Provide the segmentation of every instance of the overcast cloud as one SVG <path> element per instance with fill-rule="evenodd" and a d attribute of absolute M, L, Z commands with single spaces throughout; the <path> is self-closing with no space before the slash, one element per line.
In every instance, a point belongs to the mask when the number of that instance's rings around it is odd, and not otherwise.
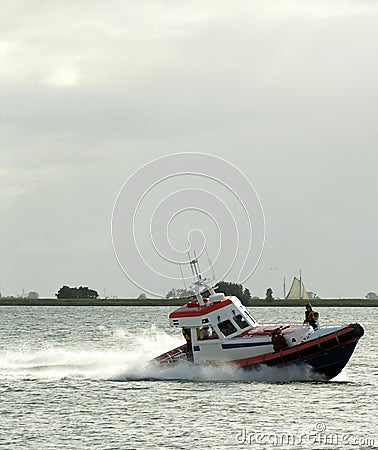
<path fill-rule="evenodd" d="M 253 276 L 245 283 L 253 293 L 262 296 L 269 285 L 281 297 L 283 276 L 289 280 L 302 269 L 307 289 L 326 297 L 363 297 L 369 290 L 378 291 L 377 126 L 378 100 L 378 6 L 374 1 L 159 1 L 1 1 L 0 45 L 1 65 L 1 193 L 0 292 L 6 296 L 34 290 L 49 298 L 63 285 L 87 285 L 111 296 L 135 296 L 142 292 L 125 278 L 114 257 L 109 231 L 113 202 L 124 181 L 140 166 L 160 156 L 178 152 L 205 152 L 224 158 L 243 170 L 259 194 L 266 217 L 266 241 L 263 256 Z"/>

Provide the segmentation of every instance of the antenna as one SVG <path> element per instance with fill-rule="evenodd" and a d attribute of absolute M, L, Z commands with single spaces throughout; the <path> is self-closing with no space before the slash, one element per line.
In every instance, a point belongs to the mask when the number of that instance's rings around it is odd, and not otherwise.
<path fill-rule="evenodd" d="M 200 271 L 199 262 L 195 250 L 193 250 L 194 257 L 192 260 L 189 250 L 188 252 L 189 262 L 192 272 L 193 276 L 195 280 L 193 284 L 194 284 L 195 295 L 198 302 L 199 306 L 205 306 L 205 303 L 202 297 L 201 291 L 206 290 L 211 294 L 209 295 L 214 295 L 215 291 L 211 284 L 211 280 L 205 277 L 203 278 Z M 207 250 L 206 253 L 207 255 Z"/>
<path fill-rule="evenodd" d="M 184 285 L 186 291 L 188 290 L 186 284 L 186 283 L 184 278 L 182 269 L 181 264 L 179 264 L 179 268 L 180 268 L 181 275 Z"/>
<path fill-rule="evenodd" d="M 205 246 L 205 251 L 207 256 L 208 262 L 212 272 L 212 274 L 214 281 L 214 283 L 216 279 L 213 264 L 208 254 L 207 248 Z"/>
<path fill-rule="evenodd" d="M 198 275 L 200 279 L 201 277 L 200 272 L 201 274 L 201 272 L 199 264 L 199 261 L 196 254 L 196 252 L 194 249 L 194 255 L 195 259 L 194 261 L 196 262 L 197 268 L 197 277 Z"/>
<path fill-rule="evenodd" d="M 190 261 L 190 264 L 192 268 L 193 276 L 198 280 L 200 280 L 202 278 L 199 270 L 198 260 L 196 259 L 194 259 Z"/>
<path fill-rule="evenodd" d="M 201 277 L 198 259 L 197 260 L 196 253 L 194 250 L 194 254 L 195 258 L 193 259 L 191 259 L 189 251 L 188 253 L 190 266 L 192 271 L 193 276 L 197 282 L 198 281 L 201 280 L 202 277 Z"/>
<path fill-rule="evenodd" d="M 188 250 L 188 255 L 189 263 L 191 268 L 192 274 L 195 279 L 196 275 L 196 274 L 193 267 L 192 263 L 194 260 L 192 262 L 191 258 L 190 253 Z"/>

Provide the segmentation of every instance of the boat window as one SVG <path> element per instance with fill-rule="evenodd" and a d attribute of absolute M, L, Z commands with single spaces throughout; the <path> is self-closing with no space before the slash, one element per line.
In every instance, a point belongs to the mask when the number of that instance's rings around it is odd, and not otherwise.
<path fill-rule="evenodd" d="M 203 326 L 198 328 L 197 329 L 197 340 L 200 341 L 214 339 L 219 339 L 219 337 L 215 330 L 210 326 Z"/>
<path fill-rule="evenodd" d="M 230 335 L 236 332 L 237 330 L 230 320 L 226 320 L 218 324 L 218 326 L 221 332 L 226 336 Z"/>
<path fill-rule="evenodd" d="M 249 326 L 249 324 L 246 319 L 242 314 L 239 314 L 233 317 L 234 320 L 241 329 L 243 329 Z"/>
<path fill-rule="evenodd" d="M 256 321 L 253 317 L 249 312 L 249 311 L 245 309 L 245 311 L 244 311 L 246 316 L 252 321 L 252 324 L 256 323 Z"/>

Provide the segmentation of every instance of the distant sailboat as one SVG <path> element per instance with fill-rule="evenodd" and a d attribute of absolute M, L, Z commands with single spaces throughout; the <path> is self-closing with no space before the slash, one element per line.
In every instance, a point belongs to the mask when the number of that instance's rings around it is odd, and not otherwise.
<path fill-rule="evenodd" d="M 285 299 L 289 300 L 296 299 L 300 299 L 309 300 L 308 292 L 307 291 L 304 285 L 302 280 L 297 278 L 298 277 L 294 277 L 291 287 Z"/>

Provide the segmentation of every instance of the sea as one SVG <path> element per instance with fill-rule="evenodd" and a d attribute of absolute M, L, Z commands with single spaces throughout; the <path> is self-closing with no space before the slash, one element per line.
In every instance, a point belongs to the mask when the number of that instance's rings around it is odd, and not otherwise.
<path fill-rule="evenodd" d="M 0 447 L 6 449 L 274 449 L 343 449 L 350 448 L 365 449 L 378 448 L 378 343 L 377 308 L 319 307 L 321 325 L 361 323 L 366 331 L 348 365 L 338 377 L 331 381 L 313 380 L 309 370 L 294 367 L 283 369 L 263 367 L 257 371 L 248 372 L 232 367 L 220 368 L 196 367 L 185 364 L 175 367 L 161 368 L 149 363 L 152 358 L 184 342 L 179 330 L 169 327 L 168 316 L 174 307 L 150 307 L 0 306 Z M 301 307 L 268 307 L 248 308 L 259 323 L 301 323 L 304 313 Z"/>

